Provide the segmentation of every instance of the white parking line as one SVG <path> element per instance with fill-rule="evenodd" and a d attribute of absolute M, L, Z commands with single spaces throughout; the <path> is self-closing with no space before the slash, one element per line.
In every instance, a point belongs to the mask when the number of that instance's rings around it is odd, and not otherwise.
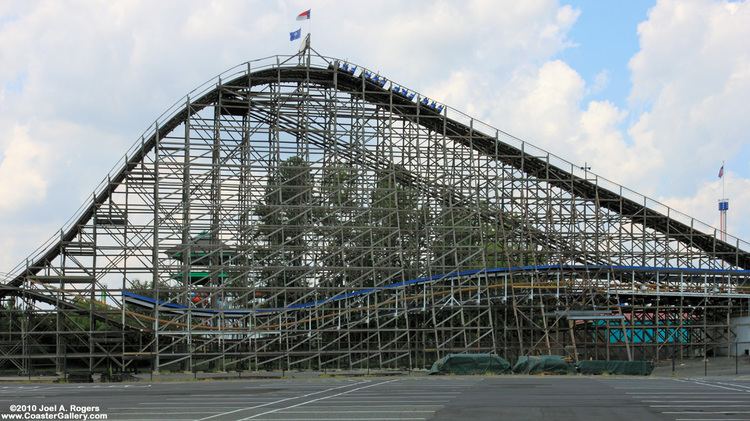
<path fill-rule="evenodd" d="M 243 408 L 238 409 L 221 413 L 207 417 L 202 418 L 196 421 L 203 421 L 232 414 L 246 410 L 259 408 L 274 404 L 296 399 L 298 399 L 330 391 L 352 386 L 355 385 L 367 383 L 369 381 L 365 381 L 357 383 L 344 385 L 330 388 L 318 391 L 295 397 L 291 397 L 278 400 L 259 405 Z"/>
<path fill-rule="evenodd" d="M 126 385 L 94 385 L 86 386 L 82 385 L 76 386 L 72 385 L 64 386 L 43 386 L 29 387 L 18 387 L 17 390 L 32 390 L 36 391 L 59 390 L 65 390 L 72 391 L 84 389 L 100 390 L 123 389 L 134 389 L 151 388 L 153 385 L 136 385 L 128 384 Z M 13 391 L 13 389 L 7 389 L 7 391 Z"/>
<path fill-rule="evenodd" d="M 722 385 L 738 387 L 745 389 L 750 389 L 750 386 L 740 385 L 739 384 L 727 383 L 717 381 L 715 382 Z"/>
<path fill-rule="evenodd" d="M 749 419 L 745 418 L 677 418 L 676 421 L 746 421 Z"/>
<path fill-rule="evenodd" d="M 455 390 L 445 391 L 437 391 L 433 392 L 427 391 L 421 391 L 424 389 L 409 388 L 411 389 L 400 389 L 384 391 L 383 395 L 398 395 L 402 394 L 419 395 L 423 395 L 438 396 L 445 395 L 458 394 L 463 393 L 466 389 Z M 377 394 L 380 396 L 382 394 Z"/>
<path fill-rule="evenodd" d="M 744 405 L 688 405 L 680 404 L 678 405 L 649 405 L 649 407 L 658 408 L 667 408 L 678 407 L 689 408 L 693 407 L 698 408 L 710 408 L 715 407 L 722 408 L 726 408 L 730 407 L 735 408 L 750 408 L 750 404 Z"/>
<path fill-rule="evenodd" d="M 315 414 L 315 413 L 334 414 L 361 413 L 372 413 L 372 411 L 362 410 L 352 410 L 342 411 L 338 409 L 334 411 L 329 410 L 325 411 L 283 411 L 278 414 L 306 414 L 310 413 Z M 378 413 L 433 413 L 437 410 L 411 410 L 407 411 L 391 410 L 379 410 Z"/>
<path fill-rule="evenodd" d="M 411 400 L 407 397 L 403 397 L 408 399 L 395 400 L 383 399 L 352 399 L 346 398 L 337 400 L 340 402 L 353 403 L 353 402 L 372 403 L 402 403 L 406 404 L 413 403 L 441 403 L 446 401 L 444 399 L 436 400 Z"/>
<path fill-rule="evenodd" d="M 238 421 L 245 421 L 251 419 L 256 419 L 261 416 L 304 405 L 314 402 L 329 399 L 343 395 L 351 392 L 381 385 L 391 383 L 398 381 L 398 378 L 393 380 L 385 381 L 377 383 L 359 387 L 355 389 L 348 391 L 338 393 L 330 396 L 326 396 L 286 407 L 268 411 L 252 416 L 244 418 Z"/>
<path fill-rule="evenodd" d="M 251 403 L 256 402 L 260 403 L 270 401 L 275 399 L 273 397 L 269 397 L 264 399 L 255 399 L 251 398 L 245 399 L 224 399 L 218 398 L 214 399 L 210 399 L 210 402 L 219 403 L 242 403 L 240 402 Z M 166 404 L 183 405 L 186 403 L 191 403 L 195 402 L 195 399 L 189 400 L 185 400 L 169 399 L 162 403 L 154 403 L 157 404 Z M 140 404 L 145 404 L 144 402 Z"/>
<path fill-rule="evenodd" d="M 121 415 L 126 416 L 137 415 L 141 416 L 148 415 L 155 415 L 159 416 L 166 415 L 183 415 L 206 414 L 213 414 L 217 411 L 210 411 L 206 412 L 206 411 L 201 412 L 201 411 L 178 412 L 164 411 L 160 411 L 160 414 L 154 414 L 154 412 L 115 412 L 114 415 Z"/>
<path fill-rule="evenodd" d="M 162 407 L 175 407 L 179 408 L 184 407 L 185 403 L 173 402 L 143 402 L 136 404 L 142 407 L 149 407 L 153 406 Z M 271 400 L 256 401 L 248 400 L 249 401 L 225 402 L 206 402 L 206 405 L 209 406 L 220 407 L 226 404 L 243 404 L 241 403 L 250 404 L 271 402 Z"/>
<path fill-rule="evenodd" d="M 186 406 L 176 407 L 172 409 L 191 410 L 193 409 L 198 410 L 204 410 L 214 408 L 218 408 L 218 411 L 212 411 L 209 413 L 217 413 L 223 411 L 227 409 L 232 409 L 243 408 L 246 406 L 223 406 L 202 405 L 200 406 Z M 145 410 L 149 408 L 141 407 L 107 407 L 106 410 L 128 411 Z M 169 408 L 162 408 L 167 410 L 171 408 Z M 167 411 L 160 411 L 163 412 L 169 412 Z"/>
<path fill-rule="evenodd" d="M 709 383 L 707 383 L 703 381 L 695 380 L 688 380 L 674 379 L 675 381 L 682 382 L 690 382 L 694 384 L 711 387 L 724 389 L 726 390 L 730 390 L 738 392 L 750 392 L 749 390 L 734 387 L 730 387 Z"/>
<path fill-rule="evenodd" d="M 216 393 L 192 393 L 187 396 L 194 396 L 198 398 L 211 398 L 216 396 L 220 396 L 224 393 L 226 393 L 222 390 L 217 390 Z M 274 393 L 274 394 L 279 390 L 275 390 L 271 391 L 268 391 L 268 393 Z M 247 388 L 242 388 L 245 389 Z"/>
<path fill-rule="evenodd" d="M 646 387 L 634 386 L 632 387 L 612 387 L 612 389 L 621 390 L 674 390 L 674 386 L 668 386 L 650 387 Z M 677 381 L 681 381 L 682 380 L 674 379 Z"/>
<path fill-rule="evenodd" d="M 336 410 L 343 409 L 366 409 L 373 412 L 379 412 L 384 409 L 387 410 L 403 410 L 441 408 L 446 405 L 338 405 L 334 402 L 327 402 L 319 405 L 313 404 L 307 406 L 308 408 L 319 409 L 325 409 L 336 408 Z"/>
<path fill-rule="evenodd" d="M 665 403 L 669 402 L 674 403 L 727 403 L 739 403 L 748 402 L 747 399 L 739 401 L 723 401 L 725 400 L 720 401 L 711 399 L 707 400 L 697 400 L 681 401 L 677 401 L 669 399 L 665 400 L 645 400 L 640 402 L 657 403 Z"/>
<path fill-rule="evenodd" d="M 194 421 L 194 418 L 145 418 L 149 421 Z M 144 421 L 144 418 L 119 418 L 122 420 L 133 420 Z"/>
<path fill-rule="evenodd" d="M 625 392 L 630 398 L 637 399 L 642 403 L 664 415 L 677 416 L 719 416 L 721 420 L 727 420 L 726 415 L 750 413 L 750 401 L 749 390 L 741 385 L 719 382 L 711 382 L 700 379 L 670 379 L 680 385 L 662 388 L 655 388 L 651 387 L 639 388 L 639 392 Z M 699 418 L 681 418 L 685 420 L 697 421 Z M 700 420 L 707 421 L 712 418 L 700 418 Z"/>
<path fill-rule="evenodd" d="M 256 389 L 260 390 L 265 389 L 277 389 L 281 388 L 286 389 L 315 389 L 320 387 L 320 385 L 298 385 L 290 384 L 292 385 L 282 384 L 273 384 L 275 385 L 255 386 L 245 386 L 241 388 L 246 389 L 250 389 L 248 390 Z M 341 384 L 340 383 L 321 383 L 321 385 Z M 353 382 L 346 382 L 350 384 Z"/>
<path fill-rule="evenodd" d="M 425 399 L 429 400 L 442 399 L 442 400 L 455 398 L 461 394 L 441 395 L 436 396 L 434 395 L 413 395 L 409 393 L 400 393 L 402 394 L 390 395 L 392 394 L 379 395 L 375 394 L 363 395 L 351 395 L 351 398 L 363 399 L 401 399 L 405 398 L 412 399 L 424 400 Z"/>
<path fill-rule="evenodd" d="M 337 419 L 328 417 L 326 418 L 310 418 L 307 417 L 303 418 L 253 418 L 259 421 L 329 421 Z M 400 418 L 357 418 L 356 421 L 418 421 L 425 420 L 428 418 L 420 417 L 414 417 L 404 418 L 398 417 Z"/>
<path fill-rule="evenodd" d="M 666 412 L 661 412 L 664 414 L 750 414 L 750 411 L 668 411 Z"/>
<path fill-rule="evenodd" d="M 642 396 L 661 396 L 684 395 L 700 395 L 715 396 L 736 395 L 747 396 L 746 392 L 732 392 L 710 391 L 706 391 L 702 392 L 682 392 L 660 393 L 627 393 L 633 397 Z"/>

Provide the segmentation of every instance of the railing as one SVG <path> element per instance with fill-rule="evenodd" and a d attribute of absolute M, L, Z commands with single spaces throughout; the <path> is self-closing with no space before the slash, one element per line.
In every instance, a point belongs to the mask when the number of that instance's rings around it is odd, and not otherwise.
<path fill-rule="evenodd" d="M 717 237 L 720 231 L 708 224 L 689 216 L 666 205 L 598 175 L 558 156 L 524 141 L 512 135 L 474 118 L 456 109 L 446 105 L 442 111 L 446 117 L 473 128 L 489 137 L 493 137 L 532 156 L 546 158 L 549 164 L 626 198 L 693 228 L 699 232 Z M 296 67 L 301 64 L 295 60 L 300 55 L 275 55 L 242 63 L 227 70 L 203 83 L 178 100 L 168 108 L 139 136 L 137 140 L 115 164 L 105 177 L 94 188 L 94 198 L 102 193 L 108 186 L 112 177 L 125 169 L 128 159 L 142 147 L 144 141 L 154 135 L 161 123 L 168 121 L 180 112 L 188 101 L 198 98 L 214 89 L 221 81 L 230 80 L 258 70 L 280 67 Z M 7 279 L 13 279 L 59 242 L 62 233 L 72 230 L 75 224 L 92 204 L 85 201 L 63 225 L 59 234 L 53 235 L 21 262 L 8 272 Z M 331 57 L 309 55 L 311 68 L 326 68 L 332 63 L 345 61 Z M 731 235 L 726 234 L 727 242 L 742 250 L 750 250 L 750 243 Z M 357 76 L 364 72 L 379 73 L 357 64 Z M 406 86 L 387 80 L 384 89 L 391 90 L 393 86 Z M 418 101 L 425 96 L 411 89 L 416 95 L 413 101 Z"/>

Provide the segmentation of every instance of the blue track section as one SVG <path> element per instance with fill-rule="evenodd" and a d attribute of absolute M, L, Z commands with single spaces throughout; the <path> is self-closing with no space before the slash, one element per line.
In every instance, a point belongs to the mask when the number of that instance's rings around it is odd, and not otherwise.
<path fill-rule="evenodd" d="M 723 275 L 727 276 L 738 275 L 750 276 L 750 270 L 736 270 L 660 267 L 638 266 L 575 265 L 532 265 L 512 267 L 476 269 L 422 277 L 375 287 L 360 289 L 351 292 L 341 293 L 328 298 L 303 303 L 295 304 L 280 308 L 248 309 L 233 309 L 227 310 L 191 307 L 184 305 L 152 298 L 127 291 L 123 291 L 123 297 L 135 304 L 151 308 L 157 305 L 167 311 L 183 312 L 190 310 L 197 315 L 201 314 L 212 315 L 220 313 L 229 316 L 240 316 L 255 313 L 260 314 L 312 308 L 329 303 L 368 295 L 375 292 L 425 284 L 445 280 L 478 276 L 508 273 L 543 272 L 607 271 L 618 272 L 649 272 L 697 274 L 706 275 Z"/>

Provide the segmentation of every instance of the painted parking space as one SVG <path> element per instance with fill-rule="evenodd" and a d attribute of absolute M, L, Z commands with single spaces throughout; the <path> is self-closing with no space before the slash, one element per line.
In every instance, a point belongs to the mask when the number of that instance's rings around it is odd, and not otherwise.
<path fill-rule="evenodd" d="M 620 381 L 618 388 L 624 391 L 630 398 L 638 400 L 642 404 L 670 419 L 682 421 L 735 420 L 750 420 L 750 384 L 742 380 L 723 380 L 689 379 L 664 379 L 653 381 L 647 384 L 642 381 Z"/>
<path fill-rule="evenodd" d="M 322 378 L 100 385 L 3 385 L 0 389 L 0 408 L 7 410 L 11 404 L 97 405 L 109 420 L 183 420 L 199 421 L 246 420 L 286 421 L 297 420 L 341 420 L 384 421 L 471 419 L 544 419 L 548 420 L 655 419 L 679 421 L 717 420 L 750 420 L 750 381 L 742 379 L 689 379 L 564 376 L 403 376 L 390 378 Z"/>

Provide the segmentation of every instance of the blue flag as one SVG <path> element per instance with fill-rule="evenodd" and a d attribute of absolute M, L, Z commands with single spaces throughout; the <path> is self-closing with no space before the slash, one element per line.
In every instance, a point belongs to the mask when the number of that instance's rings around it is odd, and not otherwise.
<path fill-rule="evenodd" d="M 290 33 L 290 41 L 293 41 L 297 39 L 301 38 L 301 28 L 295 31 L 291 32 Z"/>

